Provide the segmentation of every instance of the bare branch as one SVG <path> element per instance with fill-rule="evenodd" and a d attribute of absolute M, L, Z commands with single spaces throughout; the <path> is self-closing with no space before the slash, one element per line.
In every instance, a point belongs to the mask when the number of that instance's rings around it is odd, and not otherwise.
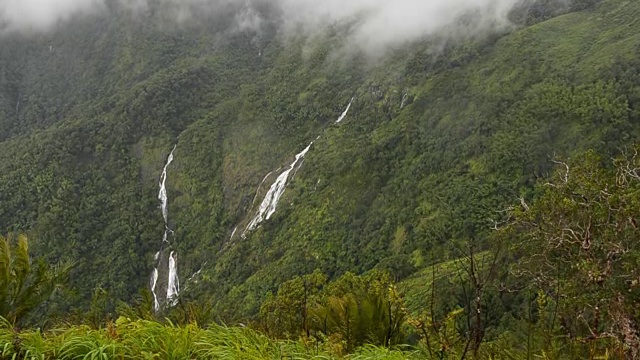
<path fill-rule="evenodd" d="M 566 171 L 563 177 L 564 184 L 565 183 L 569 182 L 568 181 L 569 176 L 570 168 L 568 164 L 562 161 L 552 159 L 551 162 L 558 165 L 563 165 L 566 169 Z"/>

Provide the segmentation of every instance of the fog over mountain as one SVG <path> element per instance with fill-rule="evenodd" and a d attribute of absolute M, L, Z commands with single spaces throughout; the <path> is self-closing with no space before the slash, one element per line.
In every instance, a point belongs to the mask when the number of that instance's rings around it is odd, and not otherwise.
<path fill-rule="evenodd" d="M 63 21 L 76 14 L 93 12 L 99 9 L 104 5 L 102 0 L 3 0 L 0 4 L 0 23 L 5 31 L 26 30 L 45 31 L 54 25 L 59 21 Z"/>
<path fill-rule="evenodd" d="M 522 0 L 403 0 L 397 1 L 373 0 L 354 0 L 350 1 L 332 0 L 323 1 L 311 0 L 281 0 L 281 5 L 289 19 L 296 19 L 303 22 L 307 28 L 343 21 L 358 19 L 359 22 L 354 31 L 351 38 L 354 43 L 369 51 L 379 51 L 391 46 L 418 39 L 445 29 L 449 32 L 475 32 L 503 28 L 510 25 L 506 15 L 517 5 L 522 4 Z"/>
<path fill-rule="evenodd" d="M 4 0 L 0 5 L 0 22 L 5 31 L 46 31 L 61 21 L 67 20 L 72 16 L 106 11 L 108 2 L 118 2 L 136 11 L 144 11 L 151 6 L 163 6 L 171 11 L 176 21 L 185 21 L 195 14 L 212 13 L 230 5 L 239 7 L 237 19 L 241 28 L 257 28 L 262 22 L 261 15 L 255 8 L 266 4 L 276 6 L 283 17 L 286 28 L 311 32 L 319 27 L 346 21 L 357 22 L 351 33 L 352 43 L 370 51 L 377 51 L 446 29 L 450 32 L 477 33 L 483 31 L 501 29 L 510 25 L 508 14 L 516 6 L 522 5 L 533 0 L 399 0 L 393 1 L 377 0 L 177 0 Z"/>

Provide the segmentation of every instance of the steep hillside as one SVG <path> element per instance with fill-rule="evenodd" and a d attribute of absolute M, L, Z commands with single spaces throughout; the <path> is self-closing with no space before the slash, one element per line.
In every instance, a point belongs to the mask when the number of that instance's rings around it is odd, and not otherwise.
<path fill-rule="evenodd" d="M 282 35 L 275 20 L 260 30 L 229 30 L 227 13 L 213 20 L 161 29 L 153 12 L 141 20 L 121 9 L 89 18 L 81 18 L 46 35 L 11 35 L 0 39 L 0 231 L 32 231 L 35 250 L 50 259 L 69 258 L 77 262 L 71 281 L 76 291 L 57 303 L 61 310 L 86 306 L 92 288 L 102 285 L 114 299 L 129 299 L 148 284 L 154 268 L 158 268 L 156 294 L 163 303 L 169 286 L 170 262 L 175 262 L 185 297 L 199 296 L 213 303 L 222 318 L 255 316 L 266 293 L 293 276 L 319 269 L 334 277 L 346 271 L 362 272 L 379 266 L 402 279 L 429 264 L 457 257 L 467 241 L 483 247 L 497 212 L 523 196 L 532 197 L 534 181 L 551 169 L 550 157 L 591 148 L 608 155 L 637 140 L 639 115 L 640 5 L 636 2 L 609 0 L 506 33 L 463 40 L 423 40 L 374 62 L 360 53 L 339 53 L 349 27 L 340 25 L 312 38 Z M 272 217 L 247 229 L 277 177 L 291 169 Z M 167 224 L 157 195 L 166 164 Z M 312 142 L 303 159 L 293 161 Z"/>
<path fill-rule="evenodd" d="M 239 241 L 217 264 L 213 282 L 218 289 L 230 280 L 251 274 L 241 285 L 230 288 L 230 307 L 240 306 L 239 313 L 253 312 L 261 294 L 291 274 L 319 268 L 330 274 L 384 267 L 402 278 L 423 265 L 460 256 L 467 241 L 486 247 L 485 238 L 501 211 L 523 196 L 531 197 L 534 182 L 550 170 L 553 155 L 569 156 L 575 151 L 592 147 L 608 155 L 638 139 L 638 74 L 635 67 L 640 41 L 636 20 L 640 8 L 633 3 L 613 1 L 592 10 L 565 15 L 499 38 L 455 47 L 446 53 L 427 56 L 423 49 L 408 52 L 373 71 L 354 91 L 356 101 L 344 121 L 327 129 L 314 144 L 274 217 L 246 241 Z"/>

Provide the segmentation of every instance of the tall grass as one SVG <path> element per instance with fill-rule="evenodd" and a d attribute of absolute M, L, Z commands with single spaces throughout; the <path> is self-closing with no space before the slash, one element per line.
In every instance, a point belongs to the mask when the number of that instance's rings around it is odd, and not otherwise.
<path fill-rule="evenodd" d="M 370 346 L 359 349 L 356 353 L 342 357 L 331 353 L 323 347 L 306 345 L 301 341 L 276 341 L 248 328 L 217 326 L 205 329 L 193 324 L 182 327 L 145 320 L 132 321 L 122 317 L 114 323 L 110 324 L 104 329 L 96 330 L 84 325 L 71 325 L 45 332 L 38 330 L 15 331 L 7 321 L 0 317 L 0 359 L 61 359 L 66 360 L 105 359 L 241 359 L 245 360 L 260 359 L 335 359 L 339 358 L 352 359 L 402 359 L 413 358 L 415 354 L 410 351 L 391 350 Z"/>
<path fill-rule="evenodd" d="M 462 353 L 455 349 L 441 349 L 430 352 L 423 348 L 422 343 L 416 347 L 406 346 L 391 349 L 370 345 L 366 345 L 356 349 L 352 354 L 342 355 L 339 343 L 325 342 L 316 342 L 312 340 L 286 341 L 270 339 L 265 335 L 248 328 L 216 326 L 205 329 L 194 324 L 178 326 L 145 320 L 132 320 L 122 317 L 105 328 L 96 330 L 84 325 L 68 325 L 44 332 L 37 329 L 17 331 L 4 319 L 0 317 L 0 360 L 40 360 L 49 359 L 72 360 L 145 359 L 231 359 L 254 360 L 262 359 L 293 360 L 309 359 L 320 360 L 343 359 L 352 360 L 459 359 Z M 533 354 L 517 350 L 522 346 L 503 341 L 485 345 L 478 355 L 478 359 L 528 359 Z M 601 349 L 592 346 L 590 359 L 624 359 L 622 348 L 611 346 Z M 535 358 L 548 359 L 571 359 L 586 358 L 582 352 L 562 355 L 534 349 Z"/>

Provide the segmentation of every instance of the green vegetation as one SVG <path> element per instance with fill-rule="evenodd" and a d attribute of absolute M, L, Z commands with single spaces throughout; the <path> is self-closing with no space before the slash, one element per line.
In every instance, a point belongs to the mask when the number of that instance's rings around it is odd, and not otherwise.
<path fill-rule="evenodd" d="M 71 264 L 58 264 L 54 266 L 50 266 L 41 259 L 33 264 L 28 251 L 28 241 L 26 236 L 20 235 L 15 242 L 15 247 L 11 245 L 13 239 L 0 236 L 0 316 L 10 323 L 18 325 L 25 324 L 30 313 L 47 301 L 58 287 L 64 284 L 71 268 Z"/>
<path fill-rule="evenodd" d="M 499 212 L 519 198 L 534 196 L 536 180 L 551 171 L 553 154 L 569 157 L 590 148 L 608 157 L 637 140 L 639 78 L 636 70 L 640 39 L 633 24 L 640 12 L 636 5 L 629 2 L 606 1 L 594 9 L 558 17 L 501 37 L 447 48 L 441 54 L 428 55 L 429 43 L 395 57 L 383 68 L 374 69 L 357 89 L 351 115 L 339 126 L 329 128 L 314 145 L 274 218 L 246 240 L 222 254 L 211 274 L 210 284 L 230 295 L 219 304 L 219 312 L 256 314 L 263 294 L 295 273 L 307 273 L 317 267 L 334 278 L 349 270 L 360 274 L 375 267 L 389 270 L 394 277 L 403 278 L 431 264 L 461 258 L 470 242 L 480 251 L 488 248 L 488 237 Z M 399 109 L 404 92 L 411 104 Z M 246 196 L 251 201 L 255 185 Z M 243 279 L 234 285 L 231 278 Z"/>
<path fill-rule="evenodd" d="M 534 357 L 553 359 L 635 358 L 639 348 L 637 303 L 640 299 L 638 289 L 638 192 L 640 188 L 640 150 L 633 150 L 610 161 L 602 159 L 590 151 L 568 162 L 558 160 L 553 176 L 539 181 L 534 199 L 522 199 L 504 212 L 490 238 L 491 250 L 478 253 L 469 245 L 467 256 L 431 267 L 396 285 L 388 273 L 375 270 L 360 276 L 348 272 L 332 282 L 318 270 L 282 283 L 275 295 L 270 294 L 262 304 L 259 318 L 244 327 L 216 326 L 209 307 L 183 300 L 163 314 L 154 313 L 149 292 L 134 306 L 120 304 L 116 322 L 99 319 L 105 293 L 101 288 L 95 291 L 89 316 L 75 320 L 79 325 L 50 325 L 47 330 L 16 330 L 12 322 L 3 319 L 0 335 L 4 358 L 134 358 L 142 356 L 153 358 L 335 358 L 360 359 L 427 358 L 528 359 Z M 26 237 L 20 235 L 16 252 L 6 283 L 19 284 L 24 277 L 24 259 L 28 262 Z M 21 304 L 37 304 L 48 299 L 51 293 L 31 291 L 21 295 Z M 20 316 L 29 315 L 30 308 L 21 307 Z"/>
<path fill-rule="evenodd" d="M 640 160 L 636 150 L 630 155 L 623 155 L 610 164 L 591 152 L 570 164 L 563 163 L 551 181 L 540 184 L 542 194 L 531 208 L 526 205 L 514 211 L 501 235 L 512 251 L 515 260 L 511 273 L 538 293 L 538 321 L 545 326 L 547 341 L 543 346 L 549 346 L 554 333 L 589 342 L 601 339 L 622 342 L 632 358 L 637 356 L 640 343 L 637 333 L 638 315 L 638 254 L 637 243 L 640 233 L 637 222 L 639 212 L 638 201 Z"/>
<path fill-rule="evenodd" d="M 406 319 L 406 313 L 401 298 L 387 274 L 374 272 L 362 277 L 347 273 L 335 281 L 327 284 L 326 276 L 317 271 L 312 274 L 297 277 L 282 284 L 275 296 L 269 296 L 261 306 L 259 323 L 270 336 L 278 338 L 296 338 L 301 335 L 306 338 L 330 339 L 334 346 L 334 351 L 349 353 L 358 347 L 368 344 L 387 347 L 403 343 L 405 335 L 402 326 Z"/>
<path fill-rule="evenodd" d="M 159 29 L 159 15 L 151 11 L 135 16 L 114 4 L 109 12 L 80 18 L 45 35 L 8 34 L 0 40 L 0 233 L 30 233 L 29 247 L 24 236 L 0 238 L 0 358 L 208 358 L 400 358 L 565 359 L 638 357 L 640 313 L 638 228 L 640 164 L 634 145 L 640 143 L 640 2 L 620 0 L 583 1 L 568 6 L 542 1 L 511 14 L 519 26 L 508 32 L 465 39 L 425 39 L 372 62 L 356 51 L 346 54 L 335 51 L 343 46 L 350 25 L 338 25 L 310 38 L 300 34 L 283 40 L 276 23 L 266 22 L 261 32 L 226 30 L 233 16 L 218 14 L 212 19 Z M 182 291 L 176 306 L 155 311 L 148 281 L 160 250 L 177 254 Z M 315 138 L 303 164 L 294 171 L 274 215 L 245 237 L 240 236 L 277 173 Z M 169 240 L 163 244 L 164 221 L 157 201 L 158 179 L 169 152 L 175 146 L 174 161 L 168 169 Z M 339 124 L 334 123 L 353 97 L 349 115 Z"/>
<path fill-rule="evenodd" d="M 61 328 L 45 333 L 37 331 L 26 331 L 16 335 L 6 323 L 0 329 L 0 343 L 5 344 L 0 355 L 3 359 L 38 359 L 42 358 L 51 359 L 131 359 L 135 358 L 188 359 L 330 359 L 335 358 L 329 351 L 307 347 L 301 342 L 275 341 L 249 329 L 216 326 L 206 329 L 193 325 L 178 327 L 140 320 L 132 321 L 125 318 L 120 318 L 101 331 L 82 326 Z M 410 359 L 411 353 L 390 350 L 382 348 L 368 347 L 348 357 L 346 359 L 370 359 L 374 358 L 395 359 Z"/>

